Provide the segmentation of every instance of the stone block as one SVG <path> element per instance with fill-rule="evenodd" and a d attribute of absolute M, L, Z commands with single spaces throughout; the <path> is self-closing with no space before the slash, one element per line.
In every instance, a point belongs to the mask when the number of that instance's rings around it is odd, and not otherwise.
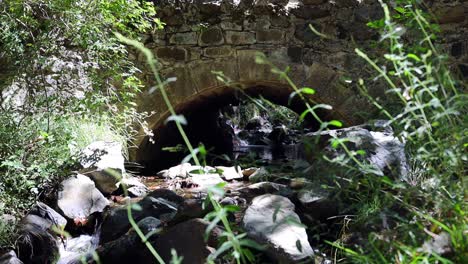
<path fill-rule="evenodd" d="M 230 21 L 223 21 L 220 23 L 220 27 L 224 30 L 242 31 L 242 25 L 237 24 Z"/>
<path fill-rule="evenodd" d="M 204 56 L 212 58 L 227 57 L 232 55 L 233 54 L 233 50 L 231 47 L 227 46 L 222 46 L 218 47 L 209 47 L 204 49 L 203 54 Z"/>
<path fill-rule="evenodd" d="M 196 32 L 188 32 L 186 33 L 176 33 L 171 36 L 169 40 L 170 44 L 183 45 L 196 45 L 198 41 Z"/>
<path fill-rule="evenodd" d="M 157 57 L 161 60 L 168 62 L 179 62 L 186 61 L 188 56 L 187 51 L 185 48 L 175 47 L 160 47 L 155 50 L 155 53 Z"/>
<path fill-rule="evenodd" d="M 301 7 L 291 10 L 292 14 L 299 18 L 306 19 L 316 19 L 326 17 L 330 15 L 330 11 L 313 6 L 301 6 Z"/>
<path fill-rule="evenodd" d="M 224 38 L 221 29 L 214 27 L 201 31 L 199 39 L 199 45 L 201 46 L 205 46 L 222 45 L 224 42 Z"/>
<path fill-rule="evenodd" d="M 437 10 L 436 11 L 436 17 L 437 17 L 440 24 L 457 23 L 463 22 L 465 19 L 465 10 L 464 6 L 460 5 L 459 6 L 447 7 L 443 7 Z"/>
<path fill-rule="evenodd" d="M 270 29 L 268 30 L 258 30 L 256 33 L 256 38 L 258 43 L 262 43 L 277 44 L 282 43 L 284 40 L 284 33 L 286 33 L 282 30 L 276 29 Z"/>
<path fill-rule="evenodd" d="M 251 32 L 242 32 L 230 31 L 226 31 L 226 42 L 227 44 L 238 45 L 247 45 L 256 43 L 255 34 Z"/>

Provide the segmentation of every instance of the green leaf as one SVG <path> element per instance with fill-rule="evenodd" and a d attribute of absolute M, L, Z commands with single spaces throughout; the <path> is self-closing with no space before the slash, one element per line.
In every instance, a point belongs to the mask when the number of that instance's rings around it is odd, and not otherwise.
<path fill-rule="evenodd" d="M 328 122 L 329 124 L 337 127 L 341 127 L 343 126 L 342 122 L 341 122 L 337 120 L 332 120 Z"/>
<path fill-rule="evenodd" d="M 299 90 L 302 93 L 312 95 L 316 93 L 317 92 L 313 89 L 308 87 L 304 87 Z"/>
<path fill-rule="evenodd" d="M 407 57 L 412 59 L 418 62 L 422 61 L 421 60 L 418 56 L 412 53 L 411 53 L 407 55 Z"/>

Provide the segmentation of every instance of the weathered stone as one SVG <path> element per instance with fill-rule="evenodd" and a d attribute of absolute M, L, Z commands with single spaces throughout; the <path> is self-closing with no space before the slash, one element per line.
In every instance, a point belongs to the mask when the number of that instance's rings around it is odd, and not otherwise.
<path fill-rule="evenodd" d="M 266 30 L 270 28 L 271 23 L 269 20 L 265 19 L 258 19 L 254 21 L 250 21 L 248 20 L 244 21 L 244 29 L 250 31 L 262 30 Z"/>
<path fill-rule="evenodd" d="M 257 182 L 259 183 L 252 184 L 246 187 L 236 190 L 239 191 L 244 197 L 248 198 L 252 198 L 260 195 L 267 194 L 272 194 L 279 195 L 287 197 L 291 197 L 292 195 L 292 191 L 285 185 L 277 183 L 267 182 Z"/>
<path fill-rule="evenodd" d="M 147 217 L 154 217 L 164 222 L 168 222 L 174 217 L 177 212 L 177 208 L 179 204 L 169 200 L 165 196 L 161 197 L 156 193 L 151 193 L 142 200 L 132 206 L 132 216 L 135 222 Z M 128 218 L 128 211 L 127 205 L 115 208 L 114 208 L 108 213 L 103 222 L 101 232 L 101 239 L 102 243 L 114 240 L 124 234 L 130 229 L 131 225 Z M 174 193 L 173 195 L 178 196 Z"/>
<path fill-rule="evenodd" d="M 198 42 L 197 33 L 195 32 L 188 32 L 186 33 L 176 33 L 172 35 L 169 39 L 169 43 L 171 44 L 182 45 L 196 45 Z"/>
<path fill-rule="evenodd" d="M 125 172 L 124 163 L 124 158 L 122 154 L 122 145 L 117 142 L 112 142 L 99 141 L 89 144 L 80 154 L 80 158 L 79 158 L 82 168 L 79 172 L 91 178 L 95 183 L 98 189 L 105 194 L 109 194 L 118 189 L 117 185 Z"/>
<path fill-rule="evenodd" d="M 141 239 L 135 231 L 131 229 L 120 237 L 115 240 L 108 242 L 97 248 L 96 252 L 99 257 L 100 263 L 150 263 L 154 262 L 154 258 L 151 254 L 152 259 L 148 257 L 146 260 L 142 260 L 142 256 L 148 251 L 147 246 L 143 244 Z M 146 217 L 136 223 L 141 231 L 144 235 L 154 234 L 148 238 L 150 239 L 154 239 L 161 225 L 161 221 L 153 217 Z M 96 263 L 91 254 L 87 254 L 86 258 L 87 262 L 85 263 Z"/>
<path fill-rule="evenodd" d="M 310 133 L 306 135 L 314 137 L 319 136 L 322 143 L 333 137 L 342 138 L 347 138 L 346 144 L 350 150 L 363 150 L 366 152 L 360 158 L 365 160 L 372 168 L 372 173 L 380 175 L 392 176 L 406 181 L 409 170 L 404 149 L 405 143 L 394 137 L 393 131 L 391 127 L 385 124 L 388 122 L 380 119 L 372 124 L 328 131 L 319 133 Z M 340 154 L 337 150 L 327 146 L 326 150 L 334 156 Z M 362 171 L 366 174 L 366 168 Z"/>
<path fill-rule="evenodd" d="M 145 184 L 144 184 L 136 177 L 127 176 L 122 179 L 119 185 L 119 189 L 121 189 L 121 193 L 124 193 L 123 188 L 124 187 L 126 188 L 129 195 L 133 197 L 138 197 L 146 195 L 146 194 L 149 190 Z"/>
<path fill-rule="evenodd" d="M 301 2 L 305 5 L 317 5 L 321 4 L 325 2 L 325 0 L 301 0 Z"/>
<path fill-rule="evenodd" d="M 246 45 L 253 44 L 256 42 L 255 35 L 254 33 L 248 32 L 247 32 L 246 32 L 226 31 L 226 42 L 227 44 L 238 45 Z"/>
<path fill-rule="evenodd" d="M 208 57 L 213 58 L 227 57 L 233 55 L 233 53 L 234 53 L 232 48 L 228 46 L 223 46 L 219 47 L 209 47 L 204 49 L 204 56 Z"/>
<path fill-rule="evenodd" d="M 223 21 L 220 23 L 220 27 L 224 30 L 241 31 L 242 29 L 242 25 L 240 25 L 234 22 L 228 21 Z"/>
<path fill-rule="evenodd" d="M 308 185 L 297 193 L 297 199 L 300 203 L 303 213 L 308 215 L 310 219 L 311 218 L 318 220 L 325 220 L 329 217 L 334 216 L 338 212 L 337 203 L 330 199 L 330 193 L 325 190 L 318 185 Z"/>
<path fill-rule="evenodd" d="M 229 181 L 237 179 L 238 180 L 243 178 L 242 169 L 238 166 L 224 167 L 226 166 L 217 166 L 216 169 L 217 170 L 221 171 L 221 176 L 224 180 Z"/>
<path fill-rule="evenodd" d="M 330 13 L 328 10 L 319 8 L 318 7 L 308 6 L 305 6 L 294 9 L 291 11 L 296 17 L 304 19 L 316 19 L 326 17 L 330 15 Z"/>
<path fill-rule="evenodd" d="M 156 57 L 164 61 L 171 62 L 178 62 L 187 61 L 188 57 L 188 54 L 186 49 L 185 48 L 175 47 L 161 47 L 156 49 L 155 54 L 156 52 Z"/>
<path fill-rule="evenodd" d="M 278 44 L 283 42 L 284 40 L 284 31 L 276 29 L 271 29 L 267 30 L 258 30 L 256 33 L 256 38 L 258 43 Z"/>
<path fill-rule="evenodd" d="M 224 43 L 224 39 L 222 31 L 218 28 L 216 27 L 212 27 L 205 30 L 202 30 L 200 34 L 199 41 L 199 45 L 202 46 L 206 46 L 221 45 Z"/>
<path fill-rule="evenodd" d="M 255 240 L 260 244 L 268 246 L 266 252 L 276 261 L 280 263 L 297 263 L 303 261 L 313 263 L 314 253 L 308 241 L 307 234 L 305 228 L 291 223 L 293 221 L 300 223 L 299 217 L 294 211 L 294 204 L 288 199 L 282 196 L 268 194 L 254 198 L 251 204 L 246 211 L 242 221 L 248 236 Z"/>
<path fill-rule="evenodd" d="M 64 229 L 67 223 L 67 221 L 65 218 L 50 207 L 45 204 L 41 202 L 37 202 L 35 206 L 29 211 L 29 214 L 36 215 L 48 220 L 54 225 L 58 228 L 62 230 Z"/>
<path fill-rule="evenodd" d="M 215 227 L 209 234 L 207 240 L 205 240 L 206 230 L 210 223 L 202 219 L 194 219 L 178 224 L 163 232 L 151 241 L 156 250 L 167 264 L 172 258 L 171 252 L 174 248 L 178 255 L 183 257 L 182 264 L 202 264 L 206 263 L 206 259 L 211 252 L 210 248 L 218 247 L 218 240 L 222 231 L 219 227 Z M 151 255 L 147 258 L 152 260 Z M 141 262 L 145 264 L 150 262 Z"/>
<path fill-rule="evenodd" d="M 23 262 L 18 258 L 16 254 L 13 250 L 9 250 L 9 251 L 0 256 L 0 264 L 23 264 Z"/>
<path fill-rule="evenodd" d="M 270 173 L 263 167 L 262 167 L 258 169 L 253 173 L 249 176 L 249 181 L 254 182 L 258 182 L 262 181 L 267 180 L 270 175 Z"/>
<path fill-rule="evenodd" d="M 301 63 L 302 61 L 303 52 L 303 48 L 301 47 L 289 47 L 287 51 L 287 55 L 289 56 L 291 61 L 294 63 Z"/>
<path fill-rule="evenodd" d="M 438 18 L 438 22 L 442 24 L 455 23 L 459 23 L 464 21 L 466 16 L 465 15 L 465 9 L 463 5 L 459 5 L 457 6 L 447 7 L 443 7 L 436 10 L 436 17 Z"/>
<path fill-rule="evenodd" d="M 185 178 L 187 177 L 187 173 L 192 167 L 193 166 L 189 163 L 184 163 L 170 168 L 166 170 L 161 171 L 157 173 L 157 176 L 165 178 L 169 178 L 173 179 L 177 177 Z"/>
<path fill-rule="evenodd" d="M 103 211 L 109 204 L 109 202 L 95 186 L 94 182 L 84 175 L 79 174 L 69 178 L 61 183 L 60 189 L 58 193 L 58 198 L 57 205 L 66 217 L 75 220 L 75 222 L 86 221 L 89 216 L 94 213 Z"/>
<path fill-rule="evenodd" d="M 366 5 L 359 7 L 354 10 L 354 14 L 356 21 L 363 23 L 367 23 L 367 22 L 376 20 L 381 19 L 384 15 L 384 13 L 382 8 L 379 4 L 375 4 L 373 5 Z"/>
<path fill-rule="evenodd" d="M 320 39 L 320 36 L 319 36 L 311 30 L 308 23 L 304 24 L 300 24 L 296 25 L 295 29 L 295 33 L 294 33 L 296 38 L 306 43 L 316 41 Z M 322 29 L 322 26 L 313 24 L 314 28 L 319 31 L 323 30 Z"/>
<path fill-rule="evenodd" d="M 18 257 L 22 262 L 35 264 L 50 263 L 55 263 L 58 257 L 59 250 L 58 247 L 58 242 L 53 230 L 54 223 L 49 220 L 36 215 L 29 214 L 20 222 L 19 227 L 20 225 L 19 235 L 16 241 L 16 245 Z"/>

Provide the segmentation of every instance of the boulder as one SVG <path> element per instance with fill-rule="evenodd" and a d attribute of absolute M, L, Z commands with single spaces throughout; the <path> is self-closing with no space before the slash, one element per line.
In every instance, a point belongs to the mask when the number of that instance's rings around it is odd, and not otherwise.
<path fill-rule="evenodd" d="M 0 264 L 23 264 L 23 262 L 18 258 L 16 254 L 13 250 L 9 250 L 9 251 L 5 253 L 0 256 Z"/>
<path fill-rule="evenodd" d="M 280 263 L 314 263 L 314 253 L 309 243 L 305 228 L 298 223 L 301 223 L 298 215 L 294 212 L 295 206 L 288 198 L 281 196 L 269 194 L 265 194 L 254 198 L 251 204 L 246 211 L 243 220 L 243 226 L 249 236 L 259 244 L 267 246 L 266 252 L 271 258 Z"/>
<path fill-rule="evenodd" d="M 190 169 L 191 171 L 192 165 L 189 163 L 185 163 L 178 165 L 165 170 L 163 170 L 157 173 L 157 176 L 165 178 L 175 179 L 176 177 L 185 178 L 187 177 L 187 173 Z"/>
<path fill-rule="evenodd" d="M 338 211 L 337 203 L 331 199 L 330 193 L 319 186 L 315 185 L 309 185 L 302 189 L 297 192 L 297 199 L 300 203 L 300 207 L 303 213 L 306 214 L 314 219 L 321 220 L 325 220 L 329 217 L 336 215 Z"/>
<path fill-rule="evenodd" d="M 155 259 L 152 255 L 148 257 L 148 261 L 142 261 L 141 256 L 147 253 L 151 254 L 134 229 L 132 229 L 117 239 L 104 244 L 95 250 L 99 257 L 99 262 L 96 262 L 90 253 L 86 255 L 87 263 L 154 263 Z M 154 239 L 158 232 L 158 229 L 162 223 L 157 218 L 151 217 L 145 217 L 137 223 L 138 226 L 141 232 L 146 235 L 153 234 L 149 239 Z"/>
<path fill-rule="evenodd" d="M 221 166 L 215 166 L 216 170 L 218 170 L 221 175 L 222 178 L 227 181 L 244 179 L 243 178 L 243 175 L 240 166 L 233 166 L 229 167 Z"/>
<path fill-rule="evenodd" d="M 147 186 L 141 182 L 139 178 L 135 177 L 128 176 L 124 176 L 124 178 L 120 181 L 119 186 L 120 191 L 123 193 L 123 185 L 127 189 L 128 195 L 132 197 L 139 197 L 143 196 L 147 194 L 149 190 Z"/>
<path fill-rule="evenodd" d="M 28 214 L 19 224 L 19 236 L 15 243 L 17 249 L 18 257 L 22 262 L 36 264 L 51 263 L 55 263 L 58 258 L 59 254 L 58 242 L 53 228 L 54 224 L 52 221 L 33 214 Z"/>
<path fill-rule="evenodd" d="M 359 158 L 369 164 L 374 174 L 392 176 L 403 180 L 407 179 L 409 168 L 404 150 L 405 146 L 404 142 L 394 136 L 392 128 L 383 120 L 379 120 L 369 124 L 341 129 L 326 131 L 309 133 L 305 136 L 315 138 L 319 136 L 321 145 L 326 146 L 326 142 L 334 137 L 343 139 L 346 138 L 347 140 L 346 144 L 350 150 L 355 151 L 360 150 L 364 150 L 366 154 Z M 324 150 L 335 157 L 344 153 L 340 148 L 336 149 L 329 146 Z M 368 173 L 369 169 L 360 168 L 364 173 Z"/>
<path fill-rule="evenodd" d="M 109 204 L 109 202 L 95 186 L 95 183 L 89 178 L 78 173 L 77 175 L 73 176 L 62 182 L 58 194 L 57 206 L 63 213 L 66 217 L 75 221 L 75 223 L 86 222 L 89 216 L 94 213 L 101 213 Z"/>
<path fill-rule="evenodd" d="M 274 194 L 283 196 L 288 197 L 292 196 L 292 191 L 285 185 L 276 183 L 268 182 L 259 182 L 242 188 L 237 190 L 243 195 L 243 196 L 250 199 L 257 196 L 265 194 Z"/>
<path fill-rule="evenodd" d="M 263 167 L 262 167 L 258 169 L 249 176 L 249 181 L 252 182 L 259 182 L 267 180 L 270 175 L 270 173 Z"/>
<path fill-rule="evenodd" d="M 187 172 L 187 174 L 190 178 L 191 182 L 195 185 L 201 190 L 205 190 L 220 183 L 224 182 L 220 176 L 214 168 L 206 166 L 207 167 L 202 167 L 192 166 L 193 169 Z"/>
<path fill-rule="evenodd" d="M 90 177 L 95 183 L 97 188 L 104 194 L 110 194 L 118 189 L 118 183 L 125 172 L 124 163 L 124 158 L 122 154 L 122 145 L 117 142 L 96 141 L 87 146 L 80 154 L 79 160 L 81 167 L 80 173 Z"/>
<path fill-rule="evenodd" d="M 223 231 L 219 227 L 215 227 L 210 233 L 207 240 L 205 240 L 205 232 L 210 223 L 202 219 L 194 219 L 178 224 L 164 231 L 151 241 L 156 250 L 167 264 L 171 261 L 172 257 L 171 252 L 173 248 L 177 253 L 177 255 L 183 257 L 182 264 L 202 264 L 206 263 L 206 259 L 213 249 L 218 246 L 218 239 Z M 148 263 L 155 260 L 148 255 L 147 262 L 140 262 L 143 263 Z"/>
<path fill-rule="evenodd" d="M 177 212 L 177 209 L 180 203 L 183 202 L 183 198 L 179 196 L 171 191 L 167 190 L 162 191 L 157 190 L 147 195 L 144 199 L 143 199 L 132 206 L 132 216 L 135 221 L 138 221 L 144 218 L 149 217 L 157 218 L 163 222 L 168 222 L 173 219 Z M 104 243 L 114 240 L 126 233 L 131 227 L 128 217 L 127 205 L 113 208 L 104 219 L 101 230 L 101 242 Z"/>
<path fill-rule="evenodd" d="M 67 220 L 65 218 L 50 207 L 45 204 L 41 202 L 37 202 L 35 206 L 30 209 L 29 214 L 36 215 L 48 220 L 54 225 L 61 230 L 63 230 L 67 224 Z"/>

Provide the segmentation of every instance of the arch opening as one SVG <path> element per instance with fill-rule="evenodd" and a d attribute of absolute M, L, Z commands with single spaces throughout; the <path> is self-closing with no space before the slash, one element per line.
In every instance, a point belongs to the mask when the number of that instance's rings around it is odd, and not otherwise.
<path fill-rule="evenodd" d="M 175 106 L 177 112 L 186 118 L 187 122 L 184 128 L 192 145 L 196 148 L 200 143 L 208 150 L 207 161 L 208 165 L 234 165 L 246 158 L 254 159 L 261 163 L 289 160 L 300 157 L 299 140 L 302 134 L 317 130 L 320 124 L 311 117 L 307 118 L 299 125 L 294 120 L 298 120 L 300 115 L 306 108 L 304 102 L 297 97 L 290 99 L 291 90 L 272 86 L 253 86 L 245 89 L 238 89 L 227 87 L 215 90 L 211 93 L 198 94 L 192 98 Z M 165 123 L 167 114 L 153 127 L 154 136 L 154 144 L 147 139 L 142 142 L 137 152 L 137 162 L 144 166 L 143 173 L 149 175 L 178 164 L 188 155 L 182 138 L 173 122 Z M 259 109 L 257 115 L 259 121 L 257 125 L 245 119 L 241 120 L 233 120 L 239 113 L 254 104 Z M 319 111 L 318 114 L 324 119 L 332 119 L 334 116 L 332 112 Z M 283 113 L 283 120 L 277 116 L 279 111 Z"/>

